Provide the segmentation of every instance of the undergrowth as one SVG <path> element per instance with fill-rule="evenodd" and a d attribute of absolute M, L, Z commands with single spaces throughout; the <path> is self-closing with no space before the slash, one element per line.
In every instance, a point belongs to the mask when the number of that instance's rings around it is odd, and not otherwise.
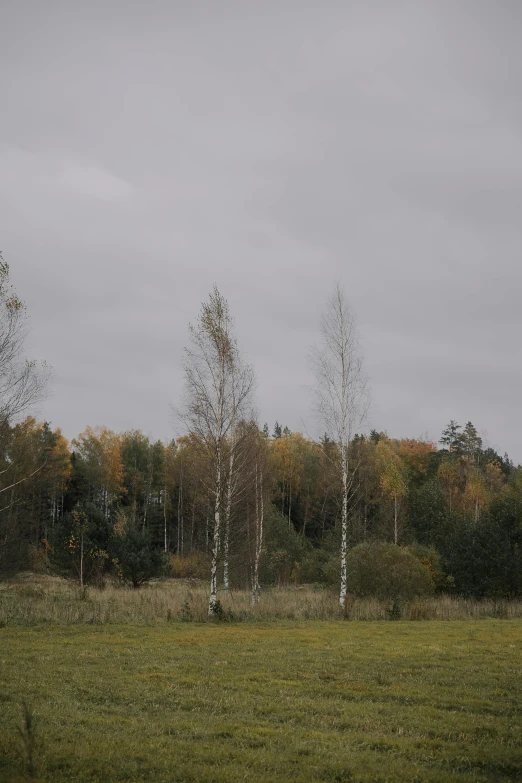
<path fill-rule="evenodd" d="M 154 582 L 136 590 L 109 583 L 104 589 L 90 587 L 80 590 L 76 583 L 55 577 L 25 573 L 8 582 L 0 583 L 0 630 L 8 625 L 67 624 L 81 624 L 100 625 L 121 623 L 154 624 L 178 622 L 206 622 L 213 620 L 232 622 L 267 622 L 277 620 L 325 620 L 345 618 L 354 621 L 401 619 L 411 621 L 495 618 L 506 619 L 522 618 L 522 601 L 485 600 L 477 601 L 451 596 L 443 596 L 405 601 L 380 601 L 376 599 L 356 599 L 350 602 L 349 611 L 340 611 L 337 593 L 319 586 L 281 587 L 264 589 L 259 603 L 252 605 L 250 591 L 235 590 L 220 595 L 214 615 L 208 618 L 208 584 L 193 580 L 167 580 Z"/>

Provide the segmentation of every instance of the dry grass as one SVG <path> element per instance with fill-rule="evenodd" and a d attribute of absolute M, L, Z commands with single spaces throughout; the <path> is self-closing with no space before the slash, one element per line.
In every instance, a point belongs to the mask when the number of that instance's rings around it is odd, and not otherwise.
<path fill-rule="evenodd" d="M 207 622 L 208 588 L 204 582 L 177 580 L 157 581 L 137 590 L 110 585 L 101 590 L 90 587 L 82 593 L 77 584 L 55 577 L 25 573 L 10 581 L 0 584 L 0 625 L 73 624 L 113 624 L 117 623 L 148 624 L 183 621 Z M 341 618 L 337 596 L 333 591 L 312 585 L 297 588 L 293 587 L 270 588 L 264 591 L 259 605 L 252 607 L 248 591 L 233 591 L 229 595 L 221 594 L 220 598 L 226 615 L 235 621 L 322 620 Z M 456 620 L 490 618 L 522 619 L 522 601 L 471 600 L 447 596 L 405 602 L 401 607 L 404 620 Z M 350 616 L 351 620 L 388 620 L 391 603 L 369 598 L 354 601 Z"/>

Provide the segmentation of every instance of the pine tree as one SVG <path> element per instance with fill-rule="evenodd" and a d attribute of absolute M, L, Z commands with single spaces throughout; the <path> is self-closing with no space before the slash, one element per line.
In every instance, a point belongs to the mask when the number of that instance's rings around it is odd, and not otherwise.
<path fill-rule="evenodd" d="M 439 441 L 450 453 L 456 453 L 460 451 L 461 443 L 461 433 L 460 435 L 461 426 L 455 421 L 452 419 L 443 432 Z"/>

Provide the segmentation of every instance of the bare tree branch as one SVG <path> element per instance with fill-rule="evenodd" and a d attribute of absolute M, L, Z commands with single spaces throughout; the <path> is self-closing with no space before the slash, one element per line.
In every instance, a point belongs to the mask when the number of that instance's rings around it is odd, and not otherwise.
<path fill-rule="evenodd" d="M 29 475 L 24 477 L 18 481 L 4 488 L 0 489 L 0 494 L 7 491 L 12 488 L 28 480 L 37 473 L 45 467 L 47 460 L 45 462 Z"/>
<path fill-rule="evenodd" d="M 12 289 L 9 279 L 9 267 L 0 254 L 0 422 L 8 422 L 24 413 L 28 408 L 42 401 L 45 395 L 51 372 L 45 363 L 38 364 L 34 361 L 22 361 L 20 356 L 28 329 L 27 316 L 24 304 Z"/>

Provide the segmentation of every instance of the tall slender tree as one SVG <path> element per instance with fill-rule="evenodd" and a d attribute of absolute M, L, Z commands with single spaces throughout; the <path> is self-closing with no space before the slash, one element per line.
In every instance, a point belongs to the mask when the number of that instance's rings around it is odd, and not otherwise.
<path fill-rule="evenodd" d="M 223 511 L 227 489 L 227 467 L 225 462 L 227 450 L 227 441 L 241 418 L 247 418 L 246 413 L 251 405 L 254 383 L 253 369 L 242 362 L 234 335 L 233 322 L 227 302 L 215 286 L 207 302 L 203 303 L 196 324 L 189 326 L 190 342 L 185 351 L 184 363 L 185 381 L 185 397 L 181 415 L 190 432 L 198 436 L 199 442 L 204 450 L 210 467 L 208 488 L 212 496 L 214 513 L 209 604 L 209 615 L 214 614 L 217 600 L 218 582 L 218 567 L 221 555 Z"/>
<path fill-rule="evenodd" d="M 361 427 L 368 408 L 368 393 L 354 314 L 350 310 L 343 290 L 338 282 L 329 298 L 321 320 L 319 345 L 311 349 L 311 362 L 316 381 L 315 390 L 315 412 L 327 435 L 336 442 L 335 465 L 341 483 L 341 558 L 340 605 L 344 607 L 347 590 L 347 556 L 349 501 L 354 488 L 355 471 L 350 469 L 350 447 L 356 433 Z"/>

